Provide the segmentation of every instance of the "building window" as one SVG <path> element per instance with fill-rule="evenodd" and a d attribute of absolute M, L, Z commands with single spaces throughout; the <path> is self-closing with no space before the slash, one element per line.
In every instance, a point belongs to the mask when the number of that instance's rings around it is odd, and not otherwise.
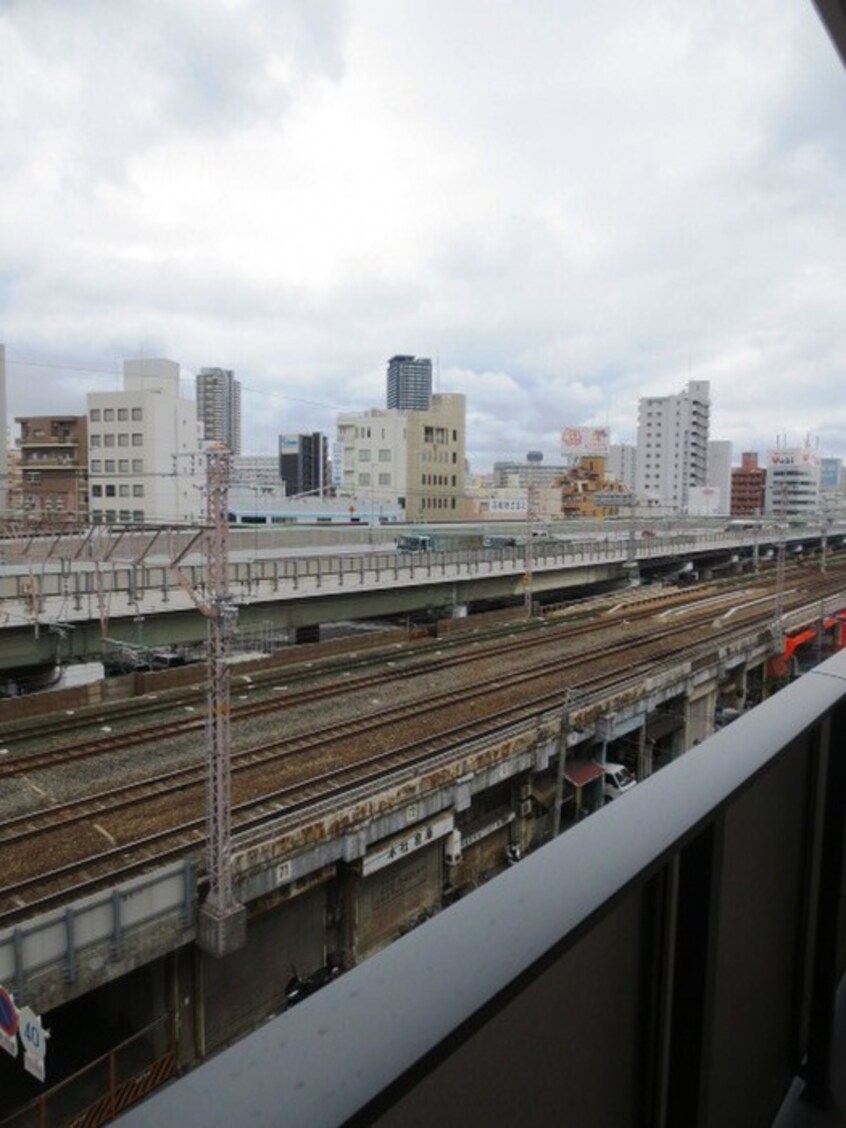
<path fill-rule="evenodd" d="M 114 484 L 107 484 L 105 487 L 105 497 L 116 497 L 116 488 Z"/>
<path fill-rule="evenodd" d="M 141 407 L 133 407 L 131 410 L 131 417 L 133 421 L 143 421 L 143 412 Z"/>
<path fill-rule="evenodd" d="M 360 473 L 358 476 L 358 486 L 369 486 L 371 483 L 371 475 L 368 473 Z"/>
<path fill-rule="evenodd" d="M 130 517 L 130 510 L 120 510 L 119 519 L 122 522 L 129 522 L 131 518 Z"/>
<path fill-rule="evenodd" d="M 118 472 L 124 474 L 129 472 L 129 468 L 130 464 L 128 459 L 118 459 Z"/>
<path fill-rule="evenodd" d="M 90 410 L 90 422 L 100 422 L 101 418 L 101 409 L 95 409 Z"/>
<path fill-rule="evenodd" d="M 387 473 L 380 473 L 378 481 L 380 486 L 390 486 L 391 482 L 391 475 Z"/>
<path fill-rule="evenodd" d="M 139 433 L 132 433 L 132 445 L 137 447 L 143 445 L 143 434 Z"/>
<path fill-rule="evenodd" d="M 132 510 L 132 518 L 133 522 L 138 523 L 143 523 L 145 519 L 145 511 L 141 510 Z"/>
<path fill-rule="evenodd" d="M 92 434 L 89 438 L 89 445 L 93 448 L 97 448 L 101 446 L 101 436 L 98 434 Z"/>
<path fill-rule="evenodd" d="M 117 408 L 117 421 L 128 421 L 129 417 L 129 409 L 124 407 L 125 408 Z"/>
<path fill-rule="evenodd" d="M 118 488 L 118 495 L 121 497 L 130 497 L 130 489 L 128 484 L 120 484 Z"/>
<path fill-rule="evenodd" d="M 115 435 L 112 433 L 108 433 L 103 436 L 103 445 L 108 448 L 115 446 Z"/>
<path fill-rule="evenodd" d="M 132 473 L 143 473 L 143 459 L 132 459 Z"/>
<path fill-rule="evenodd" d="M 129 433 L 118 433 L 118 446 L 123 447 L 129 446 Z"/>
<path fill-rule="evenodd" d="M 115 473 L 115 459 L 106 459 L 104 465 L 105 473 Z"/>
<path fill-rule="evenodd" d="M 380 449 L 378 453 L 378 457 L 379 461 L 383 463 L 391 461 L 391 451 L 388 449 Z"/>
<path fill-rule="evenodd" d="M 37 483 L 41 481 L 41 473 L 38 471 L 27 471 L 25 476 L 27 482 Z"/>
<path fill-rule="evenodd" d="M 144 497 L 144 488 L 143 484 L 136 484 L 132 486 L 132 497 Z"/>
<path fill-rule="evenodd" d="M 102 470 L 102 464 L 101 460 L 97 459 L 98 460 L 92 460 L 91 465 L 91 473 L 100 473 Z"/>
<path fill-rule="evenodd" d="M 92 496 L 98 498 L 102 497 L 102 486 L 99 484 L 93 484 L 92 487 Z"/>
<path fill-rule="evenodd" d="M 358 452 L 358 461 L 363 463 L 367 463 L 371 461 L 371 451 L 368 449 L 360 449 Z"/>
<path fill-rule="evenodd" d="M 115 412 L 114 408 L 105 408 L 103 411 L 103 421 L 114 421 L 115 416 Z"/>

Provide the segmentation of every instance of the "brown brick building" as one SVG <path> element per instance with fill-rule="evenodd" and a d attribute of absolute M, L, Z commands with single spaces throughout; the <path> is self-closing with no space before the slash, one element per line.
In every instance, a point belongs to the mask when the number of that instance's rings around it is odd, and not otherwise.
<path fill-rule="evenodd" d="M 741 466 L 731 471 L 731 495 L 730 512 L 732 517 L 761 516 L 764 512 L 764 503 L 766 479 L 766 469 L 758 466 L 758 453 L 748 452 L 742 454 Z"/>
<path fill-rule="evenodd" d="M 20 504 L 25 518 L 53 524 L 57 523 L 80 524 L 88 520 L 88 459 L 87 420 L 85 416 L 16 417 L 21 430 L 17 442 L 20 452 Z"/>

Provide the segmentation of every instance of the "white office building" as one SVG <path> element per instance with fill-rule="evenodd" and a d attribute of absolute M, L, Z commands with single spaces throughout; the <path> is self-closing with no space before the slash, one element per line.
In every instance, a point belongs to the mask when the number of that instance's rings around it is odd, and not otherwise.
<path fill-rule="evenodd" d="M 821 491 L 820 486 L 821 470 L 819 455 L 810 448 L 785 448 L 769 450 L 767 458 L 767 473 L 765 495 L 765 514 L 777 518 L 797 518 L 812 519 L 819 515 Z"/>
<path fill-rule="evenodd" d="M 205 460 L 195 402 L 180 395 L 180 364 L 166 359 L 125 360 L 122 391 L 90 393 L 87 397 L 89 448 L 89 505 L 92 523 L 189 523 L 205 521 Z"/>
<path fill-rule="evenodd" d="M 636 478 L 636 491 L 641 499 L 666 513 L 682 513 L 687 512 L 690 488 L 707 486 L 707 467 L 710 405 L 708 381 L 690 381 L 683 391 L 674 395 L 641 398 L 639 402 Z"/>

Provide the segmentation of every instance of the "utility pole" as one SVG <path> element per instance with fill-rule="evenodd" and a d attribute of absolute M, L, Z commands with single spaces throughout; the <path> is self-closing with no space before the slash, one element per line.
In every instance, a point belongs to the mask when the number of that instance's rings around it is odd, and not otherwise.
<path fill-rule="evenodd" d="M 230 674 L 229 657 L 232 629 L 238 612 L 228 589 L 228 495 L 230 452 L 223 444 L 212 444 L 207 453 L 207 513 L 210 535 L 207 553 L 208 601 L 203 609 L 208 619 L 206 749 L 207 767 L 207 866 L 209 881 L 208 896 L 199 911 L 197 942 L 200 946 L 215 956 L 223 956 L 241 947 L 246 940 L 246 909 L 234 896 L 231 869 L 231 823 Z"/>
<path fill-rule="evenodd" d="M 781 647 L 783 642 L 784 589 L 785 581 L 786 559 L 787 502 L 786 493 L 786 486 L 782 483 L 778 495 L 779 525 L 776 558 L 775 592 L 773 606 L 773 620 L 772 633 L 777 646 Z"/>
<path fill-rule="evenodd" d="M 525 565 L 523 581 L 524 585 L 524 602 L 526 617 L 531 619 L 533 612 L 533 577 L 534 565 L 533 524 L 536 517 L 536 487 L 534 471 L 535 466 L 541 462 L 543 457 L 542 452 L 530 451 L 527 455 L 527 504 L 526 513 L 527 519 L 525 553 Z"/>

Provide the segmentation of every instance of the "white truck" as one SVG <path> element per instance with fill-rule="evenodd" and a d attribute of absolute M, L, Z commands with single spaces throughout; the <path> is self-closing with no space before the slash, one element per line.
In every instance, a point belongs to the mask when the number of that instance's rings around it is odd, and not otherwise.
<path fill-rule="evenodd" d="M 601 765 L 604 774 L 603 791 L 605 800 L 610 801 L 618 797 L 635 786 L 637 781 L 631 771 L 623 764 L 612 762 L 607 762 Z"/>

